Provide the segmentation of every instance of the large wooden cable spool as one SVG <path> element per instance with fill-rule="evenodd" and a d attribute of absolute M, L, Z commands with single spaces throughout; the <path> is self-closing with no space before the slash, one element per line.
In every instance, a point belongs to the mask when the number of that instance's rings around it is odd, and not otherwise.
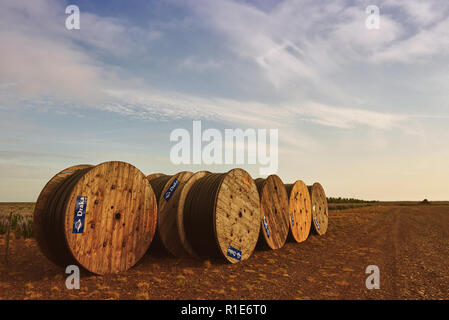
<path fill-rule="evenodd" d="M 184 211 L 186 199 L 189 192 L 194 183 L 198 180 L 211 173 L 208 171 L 200 171 L 193 174 L 184 184 L 180 192 L 178 200 L 177 215 L 177 220 L 178 236 L 185 253 L 192 257 L 197 257 L 197 255 L 194 251 L 187 238 L 184 223 Z"/>
<path fill-rule="evenodd" d="M 260 208 L 262 217 L 260 231 L 259 242 L 261 242 L 267 247 L 274 250 L 283 247 L 286 241 L 290 229 L 289 220 L 289 201 L 286 189 L 281 179 L 276 175 L 271 175 L 264 179 L 260 178 L 255 180 L 256 185 L 260 196 Z"/>
<path fill-rule="evenodd" d="M 188 192 L 184 209 L 184 224 L 187 238 L 194 251 L 201 257 L 222 257 L 227 261 L 233 263 L 248 259 L 254 250 L 259 236 L 261 216 L 259 195 L 255 183 L 249 174 L 244 169 L 234 169 L 226 173 L 219 173 L 206 175 L 195 182 Z"/>
<path fill-rule="evenodd" d="M 161 195 L 158 201 L 158 234 L 162 244 L 168 252 L 175 256 L 179 257 L 188 255 L 183 246 L 178 231 L 178 222 L 177 224 L 179 201 L 181 192 L 185 184 L 193 174 L 192 172 L 184 171 L 174 175 L 166 182 Z"/>
<path fill-rule="evenodd" d="M 289 216 L 290 230 L 289 239 L 298 242 L 304 242 L 308 237 L 310 232 L 312 212 L 311 200 L 308 189 L 304 182 L 298 179 L 294 184 L 285 184 L 289 199 Z"/>
<path fill-rule="evenodd" d="M 314 232 L 320 236 L 325 234 L 327 230 L 328 226 L 328 205 L 327 200 L 324 189 L 320 183 L 316 182 L 311 186 L 308 187 L 311 199 L 312 209 L 312 223 Z"/>
<path fill-rule="evenodd" d="M 44 253 L 51 261 L 65 268 L 68 264 L 76 264 L 91 272 L 98 274 L 108 274 L 124 271 L 132 267 L 144 255 L 150 244 L 155 232 L 157 220 L 157 209 L 156 200 L 151 187 L 143 173 L 133 166 L 123 162 L 112 161 L 103 163 L 97 166 L 73 167 L 65 170 L 51 180 L 41 193 L 34 214 L 39 239 L 47 238 L 38 242 Z"/>

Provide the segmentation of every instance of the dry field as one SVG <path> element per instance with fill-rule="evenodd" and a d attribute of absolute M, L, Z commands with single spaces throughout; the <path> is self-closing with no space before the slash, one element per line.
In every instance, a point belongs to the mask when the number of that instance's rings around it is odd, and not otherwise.
<path fill-rule="evenodd" d="M 24 202 L 22 203 L 0 203 L 0 216 L 9 216 L 10 213 L 18 213 L 25 216 L 32 215 L 34 210 L 35 203 L 28 202 Z"/>
<path fill-rule="evenodd" d="M 66 290 L 64 270 L 51 264 L 40 252 L 33 239 L 12 239 L 10 243 L 9 265 L 4 264 L 5 236 L 0 236 L 0 299 L 449 299 L 449 203 L 425 205 L 389 203 L 375 206 L 331 211 L 328 233 L 324 237 L 310 236 L 306 242 L 299 244 L 289 243 L 282 249 L 275 251 L 256 250 L 252 257 L 243 263 L 232 265 L 216 261 L 183 260 L 149 253 L 132 269 L 122 274 L 106 276 L 97 276 L 87 273 L 82 273 L 80 290 Z M 380 290 L 367 290 L 365 286 L 365 268 L 369 265 L 377 265 L 380 269 Z M 25 204 L 23 210 L 32 210 L 32 204 Z"/>

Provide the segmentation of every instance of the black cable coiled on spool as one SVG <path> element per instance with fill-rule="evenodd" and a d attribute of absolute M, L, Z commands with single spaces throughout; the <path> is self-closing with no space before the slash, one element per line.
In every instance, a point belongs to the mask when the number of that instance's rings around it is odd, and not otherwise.
<path fill-rule="evenodd" d="M 60 182 L 58 186 L 52 194 L 47 199 L 45 207 L 48 208 L 42 220 L 43 221 L 42 230 L 45 235 L 44 240 L 48 249 L 47 258 L 59 266 L 64 267 L 75 262 L 75 260 L 67 245 L 65 234 L 65 214 L 71 192 L 76 184 L 91 168 L 77 170 L 77 171 Z"/>
<path fill-rule="evenodd" d="M 289 208 L 290 206 L 290 196 L 293 189 L 294 184 L 285 184 L 285 187 L 287 192 L 289 204 Z M 287 238 L 287 242 L 296 242 L 293 235 L 292 230 L 290 227 L 289 230 Z M 291 223 L 291 216 L 292 212 L 289 212 L 289 223 Z"/>
<path fill-rule="evenodd" d="M 266 180 L 267 179 L 260 178 L 258 178 L 254 180 L 255 183 L 258 190 L 259 195 L 261 196 L 262 192 L 262 189 L 264 184 Z"/>
<path fill-rule="evenodd" d="M 218 194 L 221 184 L 227 173 L 216 174 L 210 174 L 198 180 L 193 184 L 186 197 L 184 211 L 184 225 L 187 239 L 193 249 L 199 256 L 208 257 L 216 257 L 220 256 L 220 250 L 217 241 L 215 225 L 215 211 Z"/>
<path fill-rule="evenodd" d="M 267 250 L 269 249 L 269 247 L 264 240 L 263 229 L 262 224 L 259 231 L 259 235 L 258 240 L 256 245 L 258 249 Z M 260 178 L 258 178 L 254 180 L 255 183 L 261 200 L 262 197 L 262 190 L 266 179 Z"/>
<path fill-rule="evenodd" d="M 159 199 L 164 190 L 163 189 L 167 182 L 173 177 L 169 175 L 164 175 L 150 180 L 149 181 L 155 195 L 158 206 L 159 208 Z M 163 245 L 162 241 L 159 234 L 159 229 L 157 225 L 156 231 L 149 249 L 150 252 L 155 253 L 155 252 L 160 253 L 167 253 L 167 251 Z"/>
<path fill-rule="evenodd" d="M 165 176 L 162 176 L 149 180 L 150 184 L 153 189 L 154 193 L 156 197 L 156 201 L 159 202 L 159 199 L 163 191 L 163 189 L 166 183 L 170 180 L 172 176 L 168 175 L 163 175 Z"/>
<path fill-rule="evenodd" d="M 285 186 L 289 199 L 290 197 L 290 195 L 293 188 L 294 184 L 285 184 Z"/>

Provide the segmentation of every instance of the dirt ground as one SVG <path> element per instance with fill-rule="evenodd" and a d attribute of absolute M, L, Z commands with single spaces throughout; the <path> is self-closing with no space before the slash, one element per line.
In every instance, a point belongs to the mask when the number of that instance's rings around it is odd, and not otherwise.
<path fill-rule="evenodd" d="M 324 237 L 310 236 L 304 244 L 287 243 L 285 247 L 276 251 L 256 250 L 250 260 L 234 265 L 226 264 L 220 261 L 201 261 L 190 259 L 178 259 L 149 253 L 132 269 L 122 274 L 106 276 L 98 276 L 82 272 L 80 290 L 66 290 L 64 270 L 52 264 L 42 255 L 33 239 L 14 239 L 10 242 L 9 265 L 4 264 L 5 240 L 4 234 L 0 239 L 0 299 L 449 299 L 449 204 L 434 204 L 429 205 L 388 205 L 331 211 L 328 233 Z M 377 265 L 380 270 L 380 290 L 368 290 L 365 285 L 366 277 L 365 270 L 368 265 Z"/>

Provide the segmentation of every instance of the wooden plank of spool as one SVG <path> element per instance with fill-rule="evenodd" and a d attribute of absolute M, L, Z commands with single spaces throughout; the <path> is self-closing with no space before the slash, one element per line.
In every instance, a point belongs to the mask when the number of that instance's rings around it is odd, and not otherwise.
<path fill-rule="evenodd" d="M 328 226 L 328 205 L 327 200 L 324 189 L 320 183 L 316 182 L 311 186 L 307 187 L 310 193 L 312 208 L 312 223 L 314 232 L 320 236 L 325 234 L 327 230 Z"/>
<path fill-rule="evenodd" d="M 159 206 L 158 209 L 158 231 L 159 237 L 165 249 L 173 255 L 179 257 L 188 255 L 184 249 L 179 236 L 177 223 L 178 209 L 181 190 L 182 190 L 185 184 L 193 174 L 192 172 L 184 171 L 185 172 L 180 172 L 171 177 L 164 186 L 163 191 L 158 201 Z"/>
<path fill-rule="evenodd" d="M 189 242 L 186 235 L 184 224 L 184 214 L 185 202 L 188 194 L 191 188 L 196 181 L 211 173 L 208 171 L 200 171 L 195 173 L 184 183 L 183 187 L 180 191 L 178 202 L 177 211 L 177 226 L 179 239 L 184 250 L 189 256 L 193 257 L 197 257 L 197 255 L 194 251 Z"/>
<path fill-rule="evenodd" d="M 259 242 L 263 242 L 267 247 L 274 250 L 283 247 L 286 241 L 290 229 L 289 220 L 289 198 L 285 187 L 281 179 L 276 175 L 271 175 L 264 179 L 259 178 L 255 180 L 256 185 L 258 189 L 260 198 L 260 207 L 262 219 L 260 230 Z"/>
<path fill-rule="evenodd" d="M 143 173 L 128 163 L 115 161 L 103 163 L 90 169 L 69 187 L 63 209 L 63 217 L 66 246 L 76 262 L 89 271 L 98 274 L 106 274 L 124 271 L 132 267 L 146 252 L 154 236 L 157 220 L 157 207 L 156 200 L 150 184 Z M 84 224 L 82 220 L 84 216 Z"/>
<path fill-rule="evenodd" d="M 245 170 L 237 168 L 222 174 L 209 174 L 195 182 L 188 193 L 185 203 L 184 216 L 184 223 L 187 238 L 193 249 L 200 256 L 219 256 L 232 264 L 249 258 L 254 250 L 259 236 L 261 218 L 260 211 L 260 201 L 258 191 L 253 179 Z"/>
<path fill-rule="evenodd" d="M 77 165 L 64 169 L 50 179 L 41 191 L 36 202 L 33 214 L 33 233 L 35 238 L 42 253 L 51 261 L 56 264 L 58 264 L 58 260 L 51 248 L 48 235 L 52 231 L 48 229 L 49 225 L 44 223 L 45 217 L 47 216 L 49 207 L 49 198 L 58 188 L 63 181 L 67 178 L 80 170 L 92 167 L 92 165 Z"/>
<path fill-rule="evenodd" d="M 310 232 L 311 226 L 312 207 L 311 200 L 308 189 L 304 182 L 298 179 L 294 184 L 285 184 L 289 197 L 289 213 L 290 231 L 289 238 L 299 243 L 305 241 L 308 237 Z"/>

